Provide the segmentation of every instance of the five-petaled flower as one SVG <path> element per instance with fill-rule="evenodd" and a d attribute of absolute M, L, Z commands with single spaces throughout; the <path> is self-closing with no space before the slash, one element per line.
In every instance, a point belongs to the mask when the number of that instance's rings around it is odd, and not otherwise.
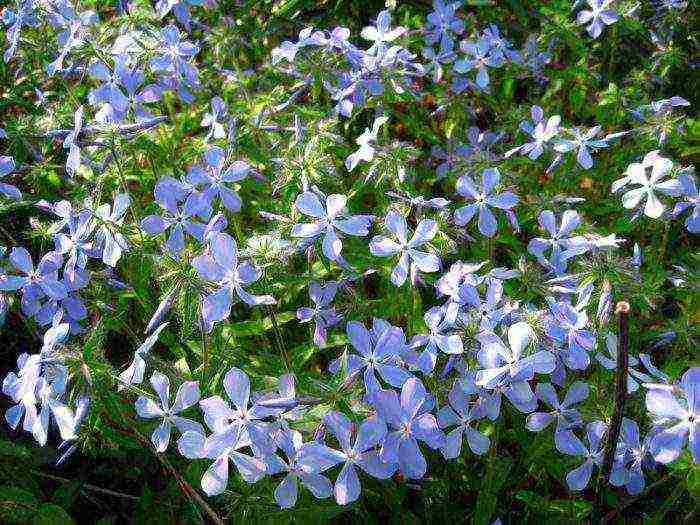
<path fill-rule="evenodd" d="M 587 31 L 592 38 L 597 39 L 600 35 L 604 27 L 613 24 L 619 20 L 619 16 L 610 6 L 614 0 L 587 0 L 590 9 L 581 10 L 577 15 L 577 21 L 579 25 L 588 24 Z"/>
<path fill-rule="evenodd" d="M 657 197 L 656 192 L 669 196 L 676 197 L 682 195 L 682 184 L 677 178 L 663 179 L 673 171 L 673 161 L 662 156 L 657 149 L 648 153 L 640 163 L 633 163 L 629 165 L 623 177 L 615 181 L 612 185 L 612 192 L 616 193 L 626 186 L 631 185 L 639 185 L 625 192 L 622 197 L 622 203 L 625 208 L 633 210 L 639 206 L 642 200 L 646 199 L 643 212 L 646 216 L 656 219 L 661 217 L 665 209 L 663 202 Z"/>
<path fill-rule="evenodd" d="M 335 411 L 329 411 L 324 418 L 324 424 L 336 438 L 342 450 L 336 450 L 321 443 L 310 443 L 305 446 L 300 454 L 300 463 L 311 468 L 315 468 L 319 471 L 324 471 L 338 464 L 343 464 L 334 487 L 336 501 L 343 506 L 355 501 L 360 497 L 361 488 L 356 469 L 358 467 L 373 477 L 380 479 L 386 479 L 392 476 L 396 469 L 396 463 L 384 463 L 379 457 L 379 453 L 375 448 L 383 441 L 387 433 L 387 427 L 383 420 L 376 417 L 371 417 L 363 421 L 357 428 L 355 439 L 352 439 L 354 424 L 342 413 Z"/>
<path fill-rule="evenodd" d="M 197 257 L 192 260 L 192 265 L 204 280 L 214 283 L 218 287 L 216 291 L 204 297 L 202 303 L 202 317 L 206 327 L 210 332 L 215 323 L 227 318 L 230 314 L 234 295 L 250 306 L 277 304 L 275 300 L 271 295 L 254 295 L 243 289 L 261 278 L 263 272 L 248 261 L 240 261 L 236 242 L 230 235 L 223 233 L 213 235 L 209 243 L 209 253 Z"/>
<path fill-rule="evenodd" d="M 367 235 L 373 219 L 372 215 L 362 215 L 346 216 L 345 211 L 347 199 L 344 195 L 333 194 L 326 197 L 325 208 L 317 195 L 307 190 L 298 196 L 295 202 L 295 206 L 300 213 L 317 220 L 315 222 L 295 224 L 291 231 L 291 236 L 304 239 L 303 246 L 309 246 L 322 237 L 322 249 L 324 254 L 329 260 L 337 262 L 342 261 L 341 254 L 343 245 L 338 232 L 349 235 L 363 237 Z"/>
<path fill-rule="evenodd" d="M 178 388 L 174 402 L 170 405 L 170 382 L 168 377 L 155 370 L 151 377 L 150 382 L 160 401 L 160 405 L 148 397 L 141 396 L 136 400 L 135 407 L 137 413 L 141 418 L 162 420 L 159 425 L 154 431 L 151 440 L 157 452 L 164 452 L 169 445 L 172 426 L 175 425 L 181 433 L 192 431 L 204 434 L 204 430 L 201 424 L 197 422 L 177 415 L 181 412 L 196 404 L 200 400 L 199 384 L 195 381 L 188 381 L 181 384 Z"/>
<path fill-rule="evenodd" d="M 442 262 L 436 255 L 417 249 L 431 241 L 437 233 L 438 229 L 437 222 L 431 219 L 424 219 L 417 225 L 414 235 L 409 239 L 409 231 L 405 216 L 392 210 L 386 216 L 385 222 L 386 228 L 394 234 L 394 238 L 386 236 L 375 236 L 370 243 L 370 251 L 373 255 L 381 257 L 389 257 L 399 255 L 398 263 L 391 272 L 391 282 L 398 287 L 402 286 L 405 282 L 410 270 L 414 283 L 419 270 L 426 273 L 439 271 Z"/>
<path fill-rule="evenodd" d="M 455 223 L 459 226 L 466 226 L 478 211 L 478 230 L 487 237 L 492 237 L 496 234 L 498 225 L 495 217 L 490 207 L 503 210 L 509 213 L 517 204 L 519 200 L 515 194 L 509 191 L 493 193 L 500 182 L 501 176 L 498 168 L 490 168 L 483 171 L 481 189 L 477 188 L 471 177 L 467 175 L 463 175 L 458 179 L 456 189 L 460 195 L 475 202 L 457 209 L 454 214 Z"/>
<path fill-rule="evenodd" d="M 445 436 L 438 426 L 435 416 L 430 413 L 432 406 L 424 386 L 420 381 L 414 378 L 409 378 L 403 385 L 400 396 L 393 390 L 383 390 L 374 395 L 374 403 L 381 418 L 389 424 L 390 430 L 382 445 L 379 457 L 385 463 L 398 463 L 401 473 L 406 477 L 412 479 L 419 479 L 424 476 L 427 468 L 427 463 L 420 449 L 418 441 L 424 441 L 430 448 L 437 449 L 445 446 L 446 442 Z"/>

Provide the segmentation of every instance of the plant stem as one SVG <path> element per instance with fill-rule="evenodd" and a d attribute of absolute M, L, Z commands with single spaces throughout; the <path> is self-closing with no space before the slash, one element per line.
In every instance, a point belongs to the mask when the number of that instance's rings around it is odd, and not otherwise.
<path fill-rule="evenodd" d="M 665 221 L 663 234 L 659 251 L 659 264 L 663 264 L 665 257 L 667 249 L 669 237 L 670 223 L 671 222 Z"/>
<path fill-rule="evenodd" d="M 141 499 L 139 497 L 128 494 L 115 491 L 90 484 L 81 484 L 80 487 L 82 489 L 100 493 L 116 497 L 138 501 Z M 63 483 L 70 483 L 74 481 L 69 479 L 49 474 L 36 470 L 32 470 L 32 473 L 40 477 Z"/>
<path fill-rule="evenodd" d="M 651 492 L 670 479 L 672 475 L 668 474 L 647 487 L 643 492 L 636 496 L 627 500 L 618 507 L 617 507 L 604 516 L 602 520 L 602 524 L 608 523 L 614 519 L 616 515 L 620 515 L 625 509 L 646 496 Z"/>
<path fill-rule="evenodd" d="M 616 306 L 616 312 L 619 317 L 619 339 L 617 357 L 616 382 L 616 391 L 615 404 L 606 438 L 603 462 L 598 480 L 597 501 L 597 514 L 598 522 L 602 516 L 604 487 L 608 480 L 612 469 L 615 452 L 619 438 L 627 394 L 627 382 L 629 359 L 629 318 L 630 304 L 625 301 L 620 301 Z"/>
<path fill-rule="evenodd" d="M 270 315 L 272 323 L 275 336 L 275 340 L 278 347 L 278 349 L 284 360 L 287 371 L 291 370 L 291 365 L 289 357 L 286 351 L 282 337 L 277 320 L 275 311 L 273 306 L 268 306 L 268 312 Z"/>
<path fill-rule="evenodd" d="M 217 525 L 223 525 L 225 523 L 191 485 L 182 476 L 172 465 L 166 458 L 164 454 L 160 454 L 155 451 L 150 441 L 133 427 L 131 428 L 126 428 L 116 423 L 107 411 L 103 411 L 106 420 L 111 423 L 113 427 L 122 433 L 129 436 L 134 437 L 148 449 L 154 452 L 155 456 L 165 468 L 176 480 L 184 492 L 193 503 L 198 506 L 208 516 L 211 521 Z"/>

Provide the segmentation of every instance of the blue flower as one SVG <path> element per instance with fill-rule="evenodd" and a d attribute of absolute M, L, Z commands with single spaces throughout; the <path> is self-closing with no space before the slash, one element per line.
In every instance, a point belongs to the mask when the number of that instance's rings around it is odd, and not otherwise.
<path fill-rule="evenodd" d="M 13 158 L 9 156 L 0 156 L 0 179 L 10 174 L 15 170 L 15 162 Z M 15 200 L 20 200 L 22 197 L 20 190 L 14 186 L 9 184 L 0 182 L 0 194 L 4 195 L 9 198 Z"/>
<path fill-rule="evenodd" d="M 360 161 L 371 162 L 374 157 L 376 149 L 373 143 L 376 143 L 380 127 L 390 120 L 385 116 L 380 116 L 375 118 L 371 129 L 367 128 L 356 140 L 356 144 L 360 147 L 358 150 L 351 154 L 346 158 L 345 165 L 348 171 L 353 171 Z"/>
<path fill-rule="evenodd" d="M 581 10 L 577 15 L 577 21 L 579 25 L 588 24 L 587 31 L 592 38 L 597 39 L 605 26 L 611 25 L 619 20 L 619 15 L 613 10 L 609 8 L 614 0 L 587 0 L 590 9 Z"/>
<path fill-rule="evenodd" d="M 226 372 L 223 383 L 224 389 L 233 406 L 219 396 L 212 396 L 202 400 L 199 404 L 204 414 L 205 422 L 210 429 L 216 433 L 224 433 L 235 427 L 241 430 L 240 439 L 253 447 L 262 456 L 272 454 L 276 449 L 271 433 L 271 427 L 264 419 L 282 411 L 278 406 L 265 406 L 265 396 L 251 396 L 250 381 L 246 373 L 235 367 Z"/>
<path fill-rule="evenodd" d="M 567 301 L 552 301 L 550 303 L 551 317 L 547 318 L 546 326 L 547 334 L 553 341 L 565 347 L 564 362 L 570 368 L 576 370 L 585 370 L 590 362 L 589 352 L 595 347 L 596 339 L 595 333 L 587 328 L 588 322 L 588 317 L 585 309 L 580 309 L 573 306 Z"/>
<path fill-rule="evenodd" d="M 95 11 L 89 10 L 78 13 L 75 10 L 67 1 L 54 6 L 55 11 L 48 17 L 49 21 L 54 28 L 63 29 L 57 34 L 56 38 L 60 47 L 59 52 L 55 60 L 46 66 L 46 70 L 49 75 L 53 75 L 58 72 L 64 69 L 63 63 L 67 55 L 74 49 L 81 47 L 89 36 L 88 31 L 90 26 L 98 22 L 98 17 Z"/>
<path fill-rule="evenodd" d="M 690 208 L 691 212 L 685 221 L 685 225 L 688 231 L 692 233 L 700 233 L 700 195 L 695 178 L 688 170 L 678 175 L 678 180 L 681 186 L 682 200 L 676 204 L 672 212 L 673 217 L 677 217 Z M 0 191 L 2 191 L 2 185 L 0 185 Z"/>
<path fill-rule="evenodd" d="M 554 150 L 560 153 L 565 153 L 573 150 L 577 150 L 577 161 L 580 166 L 585 169 L 590 169 L 593 165 L 593 160 L 591 156 L 590 151 L 609 147 L 609 143 L 604 139 L 593 139 L 601 132 L 601 126 L 596 126 L 586 131 L 584 131 L 579 128 L 573 128 L 566 131 L 572 135 L 572 139 L 559 139 L 554 146 Z"/>
<path fill-rule="evenodd" d="M 192 265 L 204 280 L 214 283 L 218 287 L 216 291 L 204 297 L 202 303 L 202 317 L 207 329 L 211 331 L 215 323 L 226 319 L 230 314 L 234 295 L 250 306 L 277 304 L 275 300 L 271 295 L 254 295 L 243 289 L 261 278 L 263 272 L 248 261 L 240 262 L 237 245 L 234 239 L 225 233 L 220 233 L 213 236 L 209 243 L 210 253 L 197 257 L 192 261 Z"/>
<path fill-rule="evenodd" d="M 454 427 L 446 436 L 445 444 L 441 448 L 441 452 L 446 459 L 454 459 L 460 456 L 463 438 L 466 437 L 470 449 L 474 454 L 481 455 L 486 453 L 490 446 L 490 439 L 475 428 L 475 422 L 483 417 L 478 408 L 470 403 L 470 396 L 463 390 L 461 382 L 455 381 L 448 395 L 449 404 L 439 410 L 437 416 L 438 425 L 443 429 Z"/>
<path fill-rule="evenodd" d="M 499 28 L 494 24 L 489 24 L 489 26 L 483 31 L 482 38 L 493 49 L 504 55 L 509 60 L 516 63 L 522 63 L 523 59 L 519 52 L 515 50 L 512 43 L 501 36 Z"/>
<path fill-rule="evenodd" d="M 198 70 L 190 61 L 199 51 L 199 47 L 193 43 L 182 39 L 182 35 L 176 26 L 170 25 L 161 30 L 161 54 L 156 56 L 149 61 L 150 70 L 163 75 L 159 82 L 167 88 L 176 90 L 183 101 L 191 103 L 194 99 L 190 90 L 199 87 Z"/>
<path fill-rule="evenodd" d="M 543 154 L 545 146 L 559 134 L 561 117 L 557 115 L 552 116 L 545 121 L 544 110 L 539 106 L 536 105 L 531 108 L 532 121 L 524 120 L 520 123 L 520 129 L 529 135 L 533 140 L 510 150 L 505 154 L 506 159 L 516 153 L 522 155 L 526 155 L 532 160 L 536 160 Z"/>
<path fill-rule="evenodd" d="M 573 407 L 588 398 L 589 388 L 588 384 L 582 381 L 577 381 L 571 385 L 563 401 L 560 402 L 555 390 L 550 383 L 538 383 L 536 390 L 537 398 L 552 408 L 552 412 L 536 412 L 529 415 L 526 420 L 526 428 L 534 432 L 538 432 L 549 426 L 550 422 L 556 421 L 556 433 L 582 424 L 582 418 L 580 412 Z"/>
<path fill-rule="evenodd" d="M 378 373 L 385 382 L 395 387 L 401 387 L 411 375 L 403 368 L 401 358 L 406 346 L 404 333 L 400 328 L 394 327 L 381 320 L 375 320 L 373 331 L 367 330 L 364 325 L 356 321 L 348 322 L 346 327 L 348 338 L 351 344 L 359 354 L 350 354 L 347 358 L 348 375 L 355 375 L 364 369 L 364 380 L 366 391 L 366 398 L 370 400 L 376 392 L 380 391 L 381 387 L 376 375 Z M 331 371 L 335 372 L 340 369 L 340 360 L 331 364 Z"/>
<path fill-rule="evenodd" d="M 205 4 L 205 0 L 158 0 L 155 5 L 156 13 L 163 19 L 168 13 L 172 12 L 176 19 L 185 27 L 187 31 L 191 31 L 191 21 L 190 6 L 201 6 Z"/>
<path fill-rule="evenodd" d="M 463 175 L 458 179 L 456 189 L 460 195 L 475 202 L 457 209 L 454 214 L 455 223 L 459 226 L 466 226 L 478 211 L 478 229 L 485 236 L 492 237 L 496 234 L 498 225 L 495 217 L 489 208 L 491 207 L 509 212 L 516 206 L 519 200 L 515 194 L 509 191 L 494 193 L 495 188 L 499 185 L 501 176 L 498 168 L 492 168 L 482 171 L 482 187 L 478 189 L 469 175 Z"/>
<path fill-rule="evenodd" d="M 440 47 L 437 52 L 431 47 L 424 48 L 422 52 L 424 57 L 429 60 L 433 73 L 432 80 L 436 83 L 440 82 L 443 77 L 443 65 L 453 63 L 457 56 L 454 50 L 454 41 L 450 39 L 443 39 L 440 43 Z"/>
<path fill-rule="evenodd" d="M 385 222 L 387 229 L 394 234 L 395 240 L 387 236 L 375 236 L 370 243 L 370 251 L 374 256 L 384 257 L 399 256 L 398 264 L 394 268 L 391 274 L 391 282 L 398 287 L 402 286 L 406 280 L 410 269 L 412 277 L 412 282 L 416 282 L 418 271 L 427 272 L 437 272 L 441 267 L 441 260 L 435 255 L 418 249 L 423 245 L 430 242 L 437 233 L 438 226 L 436 221 L 429 219 L 423 219 L 417 226 L 415 232 L 409 241 L 409 231 L 405 217 L 392 210 L 387 213 Z"/>
<path fill-rule="evenodd" d="M 354 440 L 352 435 L 354 426 L 344 414 L 336 411 L 329 411 L 324 418 L 324 424 L 336 438 L 342 450 L 335 450 L 321 443 L 309 443 L 301 451 L 300 463 L 321 472 L 339 464 L 343 464 L 334 486 L 335 497 L 338 504 L 346 505 L 355 501 L 359 498 L 361 490 L 360 483 L 356 468 L 359 467 L 368 474 L 379 479 L 386 479 L 392 476 L 396 469 L 396 464 L 383 462 L 374 447 L 382 443 L 387 433 L 386 423 L 377 417 L 371 417 L 363 421 L 359 426 Z"/>
<path fill-rule="evenodd" d="M 568 473 L 566 477 L 567 484 L 572 491 L 579 491 L 585 489 L 589 482 L 592 474 L 594 465 L 601 466 L 603 459 L 603 452 L 604 446 L 603 437 L 607 429 L 607 425 L 601 421 L 596 421 L 588 424 L 586 430 L 587 439 L 589 444 L 588 449 L 574 433 L 570 430 L 565 430 L 555 433 L 555 442 L 557 450 L 565 454 L 570 455 L 583 457 L 584 461 L 582 465 Z"/>
<path fill-rule="evenodd" d="M 528 252 L 535 256 L 540 263 L 559 275 L 565 272 L 570 259 L 586 252 L 590 249 L 590 244 L 583 236 L 571 236 L 572 232 L 581 225 L 581 218 L 575 210 L 567 210 L 561 215 L 561 224 L 557 227 L 556 218 L 553 212 L 548 209 L 539 214 L 539 223 L 541 228 L 550 234 L 550 238 L 534 238 L 528 245 Z M 545 258 L 546 251 L 550 252 L 549 259 Z"/>
<path fill-rule="evenodd" d="M 316 194 L 306 191 L 298 196 L 295 202 L 296 209 L 301 213 L 316 220 L 316 222 L 296 224 L 292 227 L 291 236 L 305 239 L 302 244 L 307 247 L 323 236 L 322 249 L 325 256 L 332 261 L 341 261 L 342 242 L 338 232 L 354 236 L 366 237 L 373 219 L 372 215 L 363 215 L 345 216 L 345 209 L 347 201 L 346 196 L 336 194 L 328 196 L 324 207 Z"/>
<path fill-rule="evenodd" d="M 140 223 L 141 228 L 150 235 L 157 235 L 169 230 L 166 248 L 173 256 L 178 257 L 185 248 L 185 232 L 202 243 L 204 239 L 204 232 L 205 226 L 196 219 L 203 207 L 200 201 L 188 199 L 182 209 L 178 208 L 174 201 L 169 201 L 158 203 L 168 212 L 164 216 L 156 215 L 146 216 Z"/>
<path fill-rule="evenodd" d="M 546 374 L 551 373 L 554 369 L 554 355 L 546 350 L 539 350 L 528 355 L 524 355 L 533 336 L 532 330 L 526 322 L 517 322 L 509 327 L 507 333 L 509 345 L 505 345 L 501 338 L 492 333 L 481 333 L 478 337 L 481 347 L 477 355 L 478 360 L 484 368 L 476 372 L 475 381 L 477 386 L 492 388 L 497 386 L 505 380 L 512 382 L 528 381 L 534 378 L 535 373 Z"/>
<path fill-rule="evenodd" d="M 443 307 L 433 307 L 425 313 L 424 318 L 425 323 L 429 330 L 429 334 L 414 336 L 410 343 L 411 350 L 425 345 L 423 352 L 415 357 L 415 366 L 425 374 L 427 374 L 433 371 L 437 360 L 438 353 L 438 349 L 448 355 L 461 355 L 464 351 L 462 341 L 460 336 L 454 333 L 450 333 L 450 329 L 454 326 L 444 316 L 445 312 Z"/>
<path fill-rule="evenodd" d="M 379 457 L 384 463 L 398 463 L 401 474 L 410 479 L 419 479 L 424 476 L 427 468 L 427 463 L 420 449 L 418 441 L 422 441 L 432 448 L 438 449 L 446 445 L 446 440 L 445 436 L 438 426 L 435 416 L 429 412 L 432 407 L 425 388 L 421 382 L 414 378 L 410 378 L 403 384 L 400 398 L 394 390 L 382 390 L 375 395 L 373 402 L 380 417 L 389 424 L 390 430 L 382 445 Z"/>
<path fill-rule="evenodd" d="M 650 469 L 654 467 L 656 462 L 653 458 L 655 451 L 651 446 L 660 429 L 654 426 L 642 441 L 639 428 L 636 422 L 627 418 L 622 418 L 620 440 L 617 448 L 613 467 L 609 482 L 615 486 L 625 486 L 629 495 L 639 495 L 645 488 L 644 468 Z"/>
<path fill-rule="evenodd" d="M 38 312 L 41 306 L 39 301 L 46 296 L 58 300 L 66 298 L 68 294 L 68 288 L 58 277 L 63 261 L 61 254 L 54 252 L 50 252 L 43 256 L 37 267 L 34 267 L 31 256 L 27 250 L 21 247 L 16 247 L 10 252 L 9 261 L 21 275 L 8 275 L 0 277 L 0 290 L 5 291 L 21 290 L 22 296 L 22 310 L 24 314 L 30 316 Z"/>
<path fill-rule="evenodd" d="M 314 340 L 314 344 L 320 347 L 325 345 L 327 336 L 327 329 L 338 324 L 342 319 L 342 315 L 337 314 L 334 307 L 330 306 L 338 290 L 339 286 L 337 282 L 331 281 L 324 285 L 314 282 L 309 285 L 309 295 L 315 306 L 312 308 L 304 307 L 297 309 L 297 317 L 301 323 L 315 320 Z"/>
<path fill-rule="evenodd" d="M 128 251 L 129 245 L 127 239 L 119 230 L 123 224 L 124 216 L 131 202 L 131 200 L 128 194 L 119 194 L 115 196 L 113 206 L 106 204 L 101 205 L 95 209 L 95 216 L 98 217 L 101 223 L 98 229 L 95 237 L 103 262 L 114 268 L 124 252 Z"/>
<path fill-rule="evenodd" d="M 146 367 L 146 357 L 157 341 L 160 334 L 168 325 L 167 322 L 159 325 L 136 350 L 132 360 L 128 367 L 117 377 L 119 381 L 118 390 L 121 390 L 133 384 L 137 385 L 142 383 L 144 378 Z"/>
<path fill-rule="evenodd" d="M 83 106 L 79 106 L 74 115 L 74 127 L 64 139 L 62 147 L 69 150 L 68 156 L 66 162 L 66 172 L 71 176 L 75 175 L 81 163 L 81 150 L 78 141 L 79 136 L 82 130 L 83 115 L 84 113 Z"/>
<path fill-rule="evenodd" d="M 170 382 L 168 377 L 155 370 L 151 377 L 150 381 L 160 400 L 160 406 L 150 398 L 140 396 L 136 401 L 135 406 L 137 413 L 141 418 L 162 420 L 159 425 L 154 431 L 151 440 L 157 452 L 163 452 L 168 448 L 172 426 L 175 425 L 181 433 L 192 431 L 204 434 L 204 430 L 201 424 L 192 420 L 176 415 L 192 406 L 196 405 L 200 398 L 199 385 L 194 381 L 183 382 L 179 387 L 172 405 L 170 403 Z"/>
<path fill-rule="evenodd" d="M 23 26 L 34 27 L 38 26 L 40 22 L 37 16 L 37 6 L 35 0 L 21 0 L 16 11 L 5 8 L 2 13 L 2 22 L 7 26 L 6 35 L 9 45 L 4 54 L 4 62 L 9 63 L 16 51 L 21 34 L 21 30 Z"/>
<path fill-rule="evenodd" d="M 454 66 L 455 71 L 461 73 L 466 73 L 475 69 L 477 73 L 475 81 L 478 88 L 485 89 L 489 84 L 489 79 L 488 68 L 500 67 L 505 63 L 505 59 L 500 50 L 493 48 L 486 40 L 480 40 L 476 42 L 462 41 L 460 47 L 463 52 L 467 53 L 468 57 L 457 61 Z"/>
<path fill-rule="evenodd" d="M 261 479 L 267 473 L 267 467 L 263 459 L 243 452 L 240 450 L 250 447 L 250 441 L 240 425 L 230 425 L 222 431 L 214 433 L 207 437 L 198 432 L 188 431 L 182 434 L 178 441 L 178 448 L 181 454 L 190 459 L 208 458 L 214 460 L 202 477 L 201 484 L 202 490 L 209 496 L 221 494 L 226 488 L 228 482 L 229 468 L 229 462 L 233 462 L 243 480 L 248 483 L 254 483 Z"/>
<path fill-rule="evenodd" d="M 446 42 L 453 42 L 453 35 L 461 35 L 464 30 L 464 22 L 456 16 L 456 12 L 462 3 L 458 1 L 446 2 L 442 0 L 434 0 L 433 7 L 435 9 L 426 16 L 425 39 L 428 44 L 435 44 L 440 42 L 441 46 Z"/>
<path fill-rule="evenodd" d="M 226 185 L 237 182 L 246 178 L 250 170 L 249 164 L 243 161 L 235 161 L 225 168 L 226 164 L 226 153 L 221 147 L 213 146 L 204 154 L 205 163 L 204 167 L 194 166 L 188 171 L 187 181 L 195 187 L 199 187 L 201 194 L 199 198 L 200 203 L 207 216 L 210 212 L 212 203 L 218 196 L 226 209 L 233 213 L 241 211 L 242 201 L 238 194 Z"/>
<path fill-rule="evenodd" d="M 671 388 L 667 385 L 650 385 L 646 395 L 646 407 L 655 423 L 664 428 L 655 436 L 650 446 L 654 451 L 654 457 L 659 463 L 667 464 L 679 457 L 687 439 L 692 458 L 696 464 L 700 462 L 700 367 L 694 367 L 686 371 L 677 386 Z"/>
<path fill-rule="evenodd" d="M 281 508 L 285 509 L 294 507 L 297 500 L 299 482 L 305 487 L 317 498 L 328 498 L 333 492 L 333 487 L 328 479 L 321 474 L 317 473 L 318 466 L 314 461 L 304 464 L 300 461 L 302 456 L 307 452 L 307 447 L 317 447 L 317 443 L 304 443 L 301 433 L 295 430 L 288 430 L 283 432 L 278 444 L 279 448 L 285 453 L 286 460 L 276 454 L 269 456 L 265 459 L 268 474 L 273 475 L 283 472 L 287 473 L 276 489 L 274 495 L 276 501 Z"/>
<path fill-rule="evenodd" d="M 226 103 L 219 97 L 214 97 L 211 101 L 211 113 L 205 113 L 201 123 L 202 127 L 209 127 L 210 129 L 205 138 L 205 142 L 208 142 L 213 139 L 221 139 L 226 137 L 226 132 L 223 125 L 218 120 L 226 115 L 227 107 Z"/>

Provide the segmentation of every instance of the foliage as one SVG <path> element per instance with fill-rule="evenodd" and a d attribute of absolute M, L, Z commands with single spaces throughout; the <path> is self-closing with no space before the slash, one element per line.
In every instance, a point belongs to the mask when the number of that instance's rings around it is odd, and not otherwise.
<path fill-rule="evenodd" d="M 289 0 L 175 0 L 165 1 L 17 0 L 3 9 L 5 51 L 0 70 L 0 340 L 6 425 L 0 432 L 0 520 L 7 523 L 267 521 L 277 522 L 470 520 L 474 523 L 607 520 L 693 521 L 700 496 L 700 372 L 697 349 L 700 204 L 694 170 L 700 135 L 692 73 L 698 45 L 691 8 L 686 1 L 569 0 L 360 2 Z M 625 413 L 614 390 L 618 367 L 629 348 Z"/>

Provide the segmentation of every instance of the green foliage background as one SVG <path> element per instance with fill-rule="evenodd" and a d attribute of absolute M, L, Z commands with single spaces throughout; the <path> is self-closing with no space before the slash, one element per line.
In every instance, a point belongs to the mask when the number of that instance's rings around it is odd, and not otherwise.
<path fill-rule="evenodd" d="M 294 311 L 307 303 L 307 281 L 327 277 L 334 271 L 321 261 L 292 260 L 290 268 L 266 267 L 263 288 L 279 299 L 276 312 L 233 307 L 232 322 L 203 340 L 196 325 L 197 289 L 191 286 L 193 269 L 174 263 L 165 268 L 150 255 L 158 251 L 154 240 L 132 236 L 133 249 L 120 264 L 120 274 L 132 287 L 118 294 L 91 288 L 90 302 L 99 306 L 84 342 L 74 381 L 91 381 L 95 405 L 78 451 L 63 468 L 51 466 L 56 450 L 37 448 L 25 434 L 16 435 L 0 425 L 0 523 L 198 523 L 205 519 L 170 472 L 168 462 L 195 488 L 207 464 L 187 461 L 173 453 L 161 459 L 138 436 L 150 434 L 150 423 L 134 420 L 133 399 L 116 393 L 112 378 L 142 340 L 143 329 L 161 299 L 175 286 L 182 287 L 172 321 L 152 355 L 160 368 L 176 378 L 199 378 L 203 392 L 218 393 L 223 373 L 234 365 L 248 371 L 257 387 L 269 386 L 286 369 L 296 374 L 300 390 L 323 397 L 327 405 L 342 409 L 345 402 L 337 384 L 319 383 L 321 372 L 346 341 L 339 330 L 325 349 L 314 347 L 308 326 L 296 323 Z M 507 68 L 495 71 L 492 94 L 452 103 L 441 117 L 433 118 L 434 104 L 391 95 L 385 106 L 391 117 L 391 136 L 426 154 L 430 147 L 474 124 L 484 129 L 515 130 L 534 102 L 543 106 L 546 114 L 560 113 L 564 122 L 584 126 L 601 125 L 605 133 L 631 127 L 628 108 L 678 94 L 692 102 L 684 134 L 673 134 L 665 152 L 682 165 L 696 164 L 700 152 L 697 12 L 692 5 L 676 23 L 678 33 L 669 52 L 656 56 L 644 23 L 630 17 L 606 29 L 602 38 L 594 42 L 575 23 L 570 0 L 501 0 L 492 2 L 466 2 L 467 25 L 497 23 L 506 37 L 520 45 L 532 31 L 555 41 L 547 86 L 518 77 Z M 556 452 L 550 434 L 526 431 L 523 417 L 504 410 L 505 420 L 489 429 L 493 447 L 485 459 L 468 454 L 450 463 L 431 453 L 428 477 L 418 483 L 363 479 L 363 498 L 346 509 L 303 493 L 294 511 L 279 511 L 272 495 L 275 485 L 269 478 L 250 487 L 232 474 L 226 494 L 209 500 L 214 509 L 234 522 L 490 523 L 498 517 L 513 523 L 579 523 L 590 518 L 595 496 L 591 489 L 573 496 L 562 481 L 573 462 Z M 271 225 L 259 217 L 258 210 L 286 213 L 299 189 L 302 175 L 330 192 L 350 192 L 354 210 L 385 209 L 388 202 L 382 182 L 364 184 L 361 176 L 343 177 L 342 160 L 351 150 L 319 134 L 309 146 L 291 145 L 273 154 L 270 139 L 247 125 L 266 107 L 281 103 L 294 89 L 294 82 L 267 65 L 271 48 L 309 24 L 323 29 L 345 24 L 356 36 L 385 3 L 362 0 L 223 1 L 220 11 L 196 11 L 213 28 L 198 59 L 205 89 L 201 101 L 220 95 L 242 122 L 238 150 L 279 188 L 272 198 L 267 185 L 243 182 L 244 210 L 229 221 L 237 239 L 268 231 Z M 636 241 L 646 248 L 642 283 L 627 283 L 613 259 L 591 269 L 615 282 L 616 299 L 630 298 L 633 308 L 632 345 L 636 352 L 647 347 L 662 333 L 673 328 L 680 336 L 653 357 L 674 378 L 697 360 L 698 246 L 678 221 L 670 225 L 643 218 L 633 226 L 623 215 L 618 199 L 609 196 L 610 185 L 634 159 L 656 147 L 657 136 L 639 137 L 599 154 L 594 170 L 582 172 L 569 160 L 549 178 L 527 158 L 508 161 L 507 173 L 528 205 L 521 216 L 522 234 L 502 233 L 489 247 L 457 245 L 445 236 L 435 243 L 455 260 L 482 260 L 492 253 L 497 265 L 514 267 L 537 226 L 536 213 L 557 194 L 585 196 L 579 212 L 599 233 L 624 236 L 627 256 Z M 63 154 L 59 144 L 42 144 L 43 162 L 34 163 L 28 137 L 40 129 L 67 127 L 88 90 L 53 77 L 47 86 L 31 73 L 16 76 L 10 67 L 0 63 L 0 123 L 12 137 L 2 148 L 30 167 L 22 182 L 35 198 L 80 200 L 99 182 L 105 197 L 126 185 L 138 209 L 153 210 L 152 189 L 159 176 L 181 174 L 204 150 L 200 125 L 204 102 L 187 109 L 169 97 L 163 106 L 169 124 L 127 146 L 114 137 L 114 148 L 129 150 L 98 182 L 89 171 L 83 174 L 89 184 L 70 184 L 63 176 Z M 628 507 L 625 493 L 606 489 L 604 501 L 609 508 L 623 507 L 624 521 L 649 523 L 694 522 L 700 500 L 700 474 L 687 457 L 650 478 L 655 487 Z M 347 301 L 346 319 L 386 318 L 412 332 L 423 327 L 422 312 L 435 301 L 430 290 L 414 294 L 387 284 L 388 265 L 381 275 L 366 278 Z M 47 245 L 46 224 L 29 228 L 30 207 L 0 207 L 0 245 L 22 244 L 43 253 Z M 36 346 L 34 327 L 12 313 L 0 335 L 0 372 L 11 369 L 18 353 Z M 308 123 L 324 119 L 332 105 L 318 81 L 308 95 L 276 120 L 290 124 L 295 113 Z M 585 410 L 609 416 L 612 375 L 595 370 L 588 377 L 597 388 Z M 394 21 L 413 30 L 423 25 L 430 2 L 398 1 Z M 415 163 L 418 193 L 452 194 L 455 180 L 435 181 L 434 169 Z M 91 43 L 97 57 L 115 35 L 109 31 L 112 2 L 80 2 L 97 10 L 106 28 L 102 40 Z M 366 110 L 339 127 L 350 145 L 372 119 Z M 673 263 L 689 268 L 691 289 L 672 289 L 665 275 Z M 22 46 L 28 58 L 27 72 L 43 67 L 55 42 L 41 47 Z M 257 71 L 241 83 L 222 84 L 217 68 Z M 535 274 L 512 291 L 516 297 L 535 298 L 539 293 Z M 45 89 L 56 102 L 47 113 L 35 104 L 34 88 Z M 135 28 L 155 15 L 142 0 L 131 18 Z M 352 261 L 362 268 L 371 264 L 365 249 Z M 645 0 L 639 9 L 642 21 L 652 12 Z M 236 22 L 227 28 L 219 21 L 222 12 Z M 395 167 L 382 167 L 387 178 Z M 505 143 L 515 144 L 512 132 Z"/>

